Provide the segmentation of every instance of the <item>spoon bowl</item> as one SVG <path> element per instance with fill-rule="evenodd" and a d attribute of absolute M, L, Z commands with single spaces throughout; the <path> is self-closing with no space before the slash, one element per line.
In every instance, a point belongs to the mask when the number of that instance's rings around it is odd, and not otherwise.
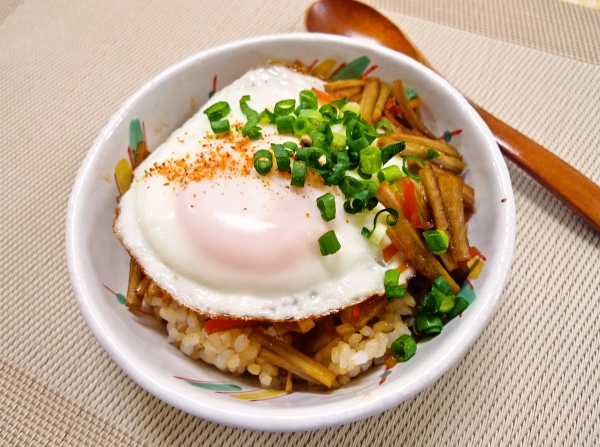
<path fill-rule="evenodd" d="M 546 149 L 470 101 L 471 104 L 490 128 L 503 153 L 527 172 L 537 181 L 577 214 L 596 231 L 600 233 L 600 187 L 575 169 Z M 313 4 L 307 11 L 305 22 L 308 31 L 343 35 L 350 37 L 363 37 L 402 53 L 414 59 L 433 70 L 431 66 L 417 49 L 397 26 L 379 12 L 369 6 L 354 0 L 322 0 Z"/>

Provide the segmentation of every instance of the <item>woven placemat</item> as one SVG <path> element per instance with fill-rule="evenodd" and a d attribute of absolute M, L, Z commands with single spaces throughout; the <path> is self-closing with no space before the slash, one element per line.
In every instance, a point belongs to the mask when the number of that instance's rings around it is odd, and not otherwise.
<path fill-rule="evenodd" d="M 516 198 L 518 224 L 516 254 L 510 279 L 495 317 L 465 357 L 433 386 L 404 403 L 380 415 L 341 427 L 302 433 L 279 434 L 235 429 L 192 417 L 161 402 L 136 385 L 110 359 L 91 334 L 79 312 L 68 280 L 64 247 L 64 224 L 67 200 L 77 169 L 96 135 L 118 107 L 140 85 L 171 64 L 202 49 L 249 36 L 303 30 L 302 18 L 309 1 L 243 2 L 141 0 L 90 2 L 67 0 L 11 0 L 0 7 L 0 152 L 5 167 L 0 202 L 2 213 L 0 232 L 3 324 L 0 341 L 0 445 L 127 445 L 227 445 L 232 446 L 363 445 L 594 445 L 600 437 L 600 306 L 600 237 L 515 166 L 508 162 Z M 600 72 L 598 11 L 553 0 L 508 1 L 503 7 L 481 0 L 459 0 L 451 2 L 381 0 L 372 2 L 399 24 L 443 75 L 476 102 L 553 151 L 600 185 Z"/>

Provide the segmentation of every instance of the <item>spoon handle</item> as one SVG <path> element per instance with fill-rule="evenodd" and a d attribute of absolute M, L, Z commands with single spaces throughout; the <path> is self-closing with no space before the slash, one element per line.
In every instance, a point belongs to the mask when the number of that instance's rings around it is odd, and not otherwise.
<path fill-rule="evenodd" d="M 486 123 L 493 134 L 503 154 L 523 169 L 533 178 L 577 214 L 596 231 L 600 233 L 600 187 L 564 161 L 545 148 L 494 116 L 467 98 L 472 107 L 476 110 Z M 404 34 L 402 39 L 394 39 L 394 49 L 408 55 L 433 71 L 437 72 L 418 49 Z"/>
<path fill-rule="evenodd" d="M 524 169 L 527 173 L 548 190 L 591 226 L 595 231 L 600 232 L 600 187 L 564 161 L 543 147 L 478 106 L 471 101 L 471 104 L 484 120 L 494 135 L 504 155 Z"/>
<path fill-rule="evenodd" d="M 467 98 L 471 105 L 484 120 L 492 132 L 502 152 L 578 215 L 596 231 L 600 233 L 600 187 L 564 161 L 545 148 L 492 115 Z M 393 30 L 401 33 L 402 39 L 392 38 L 384 40 L 390 42 L 389 47 L 405 54 L 418 61 L 433 71 L 437 72 L 413 43 L 402 33 L 398 30 Z"/>

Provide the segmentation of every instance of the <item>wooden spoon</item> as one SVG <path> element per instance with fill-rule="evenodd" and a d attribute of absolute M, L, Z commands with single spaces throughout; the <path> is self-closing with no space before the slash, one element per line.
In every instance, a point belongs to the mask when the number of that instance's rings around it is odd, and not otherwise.
<path fill-rule="evenodd" d="M 484 120 L 494 135 L 503 153 L 527 172 L 537 181 L 569 207 L 598 232 L 600 232 L 600 187 L 569 165 L 543 147 L 495 117 L 470 101 L 471 104 Z M 417 49 L 391 21 L 369 6 L 353 0 L 322 0 L 313 4 L 307 11 L 305 24 L 308 31 L 342 35 L 353 37 L 359 36 L 374 39 L 383 45 L 407 55 L 433 70 L 431 66 Z"/>

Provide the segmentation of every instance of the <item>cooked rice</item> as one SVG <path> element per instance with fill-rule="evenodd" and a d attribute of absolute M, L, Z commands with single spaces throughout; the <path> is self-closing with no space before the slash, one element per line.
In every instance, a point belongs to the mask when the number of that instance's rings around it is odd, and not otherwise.
<path fill-rule="evenodd" d="M 260 345 L 248 339 L 252 328 L 232 329 L 207 335 L 203 328 L 208 318 L 188 310 L 166 296 L 155 295 L 150 292 L 144 295 L 145 304 L 149 306 L 158 319 L 166 322 L 168 341 L 176 346 L 185 354 L 193 359 L 201 359 L 223 371 L 227 371 L 237 376 L 247 372 L 258 377 L 262 388 L 271 389 L 281 389 L 285 387 L 287 372 L 258 357 Z M 404 317 L 411 317 L 415 303 L 414 298 L 407 293 L 404 298 L 393 300 L 386 305 L 381 313 L 369 324 L 358 331 L 349 324 L 340 324 L 336 329 L 340 337 L 319 351 L 314 358 L 335 373 L 340 384 L 347 384 L 352 379 L 372 366 L 382 364 L 389 356 L 391 344 L 403 334 L 411 334 Z M 266 333 L 287 343 L 292 344 L 292 334 L 279 336 L 274 326 L 263 328 Z"/>

